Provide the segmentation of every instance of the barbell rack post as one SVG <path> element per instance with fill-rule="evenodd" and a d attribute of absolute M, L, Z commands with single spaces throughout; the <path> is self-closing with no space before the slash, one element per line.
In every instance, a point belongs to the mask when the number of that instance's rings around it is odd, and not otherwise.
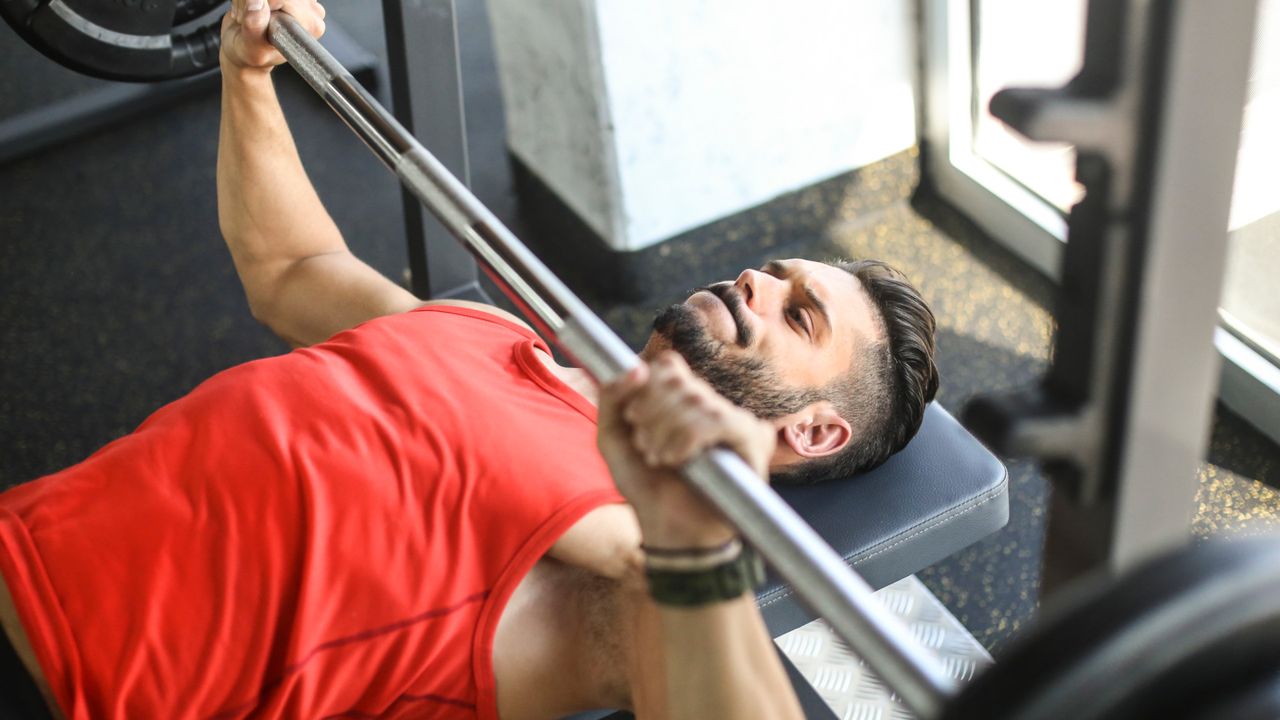
<path fill-rule="evenodd" d="M 277 12 L 272 15 L 267 35 L 299 75 L 327 102 L 439 221 L 473 253 L 497 285 L 599 383 L 613 382 L 640 363 L 640 358 L 577 297 L 337 62 L 293 17 Z M 685 465 L 682 474 L 741 532 L 743 536 L 922 720 L 938 717 L 959 686 L 933 654 L 917 643 L 903 624 L 880 605 L 868 584 L 788 505 L 733 452 L 713 449 Z"/>

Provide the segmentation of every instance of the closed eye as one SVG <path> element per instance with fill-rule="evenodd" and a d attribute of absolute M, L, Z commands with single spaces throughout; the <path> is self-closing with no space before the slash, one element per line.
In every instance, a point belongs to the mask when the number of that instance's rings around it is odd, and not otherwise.
<path fill-rule="evenodd" d="M 800 282 L 799 287 L 807 302 L 789 307 L 786 311 L 786 316 L 798 326 L 811 341 L 818 342 L 814 334 L 818 330 L 814 326 L 815 319 L 812 314 L 816 312 L 823 328 L 831 328 L 831 319 L 825 303 L 807 282 Z M 761 269 L 763 273 L 785 280 L 789 275 L 787 266 L 780 261 L 775 260 L 765 263 Z"/>
<path fill-rule="evenodd" d="M 808 318 L 800 308 L 793 306 L 787 309 L 787 315 L 806 336 L 812 336 L 812 330 L 808 323 Z"/>

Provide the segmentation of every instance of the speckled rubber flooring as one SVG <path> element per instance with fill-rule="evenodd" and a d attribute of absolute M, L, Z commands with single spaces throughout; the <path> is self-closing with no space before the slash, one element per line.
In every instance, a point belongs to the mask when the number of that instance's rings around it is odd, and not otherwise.
<path fill-rule="evenodd" d="M 217 229 L 213 176 L 219 98 L 212 93 L 173 105 L 150 119 L 112 128 L 0 168 L 0 486 L 22 482 L 78 461 L 221 368 L 287 349 L 251 319 Z M 595 301 L 598 311 L 632 343 L 641 342 L 654 309 L 679 298 L 678 285 L 692 286 L 776 256 L 871 256 L 889 260 L 915 279 L 939 316 L 940 403 L 955 411 L 975 394 L 1032 383 L 1046 366 L 1052 329 L 1050 284 L 985 239 L 956 212 L 925 195 L 916 196 L 919 159 L 912 151 L 707 228 L 663 251 L 676 282 L 642 304 L 624 305 Z M 1027 623 L 1036 607 L 1046 485 L 1033 464 L 1011 462 L 1011 521 L 1004 530 L 919 574 L 927 585 L 986 647 L 995 653 Z M 394 278 L 404 267 L 399 188 L 364 148 L 297 80 L 282 72 L 278 84 L 309 173 L 355 252 Z M 1195 526 L 1197 534 L 1280 531 L 1280 452 L 1244 422 L 1220 409 L 1202 476 Z M 473 184 L 477 195 L 522 236 L 532 232 L 520 215 L 502 143 L 501 109 L 481 3 L 462 3 L 463 73 L 466 81 Z M 0 29 L 0 118 L 94 85 L 37 58 L 5 29 Z M 383 56 L 379 16 L 366 3 L 332 0 L 329 14 L 365 46 Z"/>

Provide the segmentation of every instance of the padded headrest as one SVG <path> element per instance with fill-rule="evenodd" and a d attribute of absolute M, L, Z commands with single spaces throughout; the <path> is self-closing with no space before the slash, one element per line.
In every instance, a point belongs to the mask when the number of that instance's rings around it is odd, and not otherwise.
<path fill-rule="evenodd" d="M 875 470 L 843 480 L 811 486 L 777 486 L 778 491 L 876 590 L 929 566 L 1003 527 L 1008 520 L 1007 471 L 1004 465 L 940 406 L 932 402 L 926 410 L 921 429 L 906 447 Z M 813 618 L 771 568 L 767 583 L 756 595 L 774 637 L 802 625 Z"/>

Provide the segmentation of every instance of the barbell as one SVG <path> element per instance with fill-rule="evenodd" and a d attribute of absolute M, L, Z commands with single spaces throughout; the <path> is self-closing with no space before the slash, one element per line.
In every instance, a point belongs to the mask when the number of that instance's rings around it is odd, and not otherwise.
<path fill-rule="evenodd" d="M 221 13 L 215 11 L 227 6 L 224 0 L 0 0 L 0 14 L 26 42 L 50 58 L 78 72 L 106 79 L 129 81 L 155 81 L 185 77 L 207 71 L 218 65 Z"/>
<path fill-rule="evenodd" d="M 1280 541 L 1273 539 L 1208 543 L 1155 559 L 1113 583 L 1099 585 L 1048 617 L 962 692 L 933 655 L 918 645 L 898 620 L 881 609 L 868 587 L 823 540 L 734 454 L 718 449 L 690 463 L 683 475 L 738 527 L 742 534 L 920 717 L 953 720 L 1019 718 L 1023 720 L 1191 717 L 1203 720 L 1280 717 Z M 440 221 L 474 254 L 491 279 L 522 308 L 529 319 L 602 383 L 615 379 L 639 362 L 637 356 L 382 107 L 331 55 L 289 16 L 276 13 L 268 29 L 271 40 L 289 62 Z M 100 78 L 147 82 L 190 76 L 217 67 L 222 0 L 0 0 L 0 13 L 26 42 L 64 66 Z"/>
<path fill-rule="evenodd" d="M 1085 579 L 1085 587 L 1072 586 L 1061 606 L 1050 609 L 1037 623 L 1035 630 L 1001 655 L 990 671 L 980 674 L 949 705 L 943 716 L 949 720 L 975 720 L 986 718 L 1101 720 L 1275 720 L 1280 717 L 1280 537 L 1260 537 L 1233 541 L 1218 539 L 1156 557 L 1111 582 Z"/>

